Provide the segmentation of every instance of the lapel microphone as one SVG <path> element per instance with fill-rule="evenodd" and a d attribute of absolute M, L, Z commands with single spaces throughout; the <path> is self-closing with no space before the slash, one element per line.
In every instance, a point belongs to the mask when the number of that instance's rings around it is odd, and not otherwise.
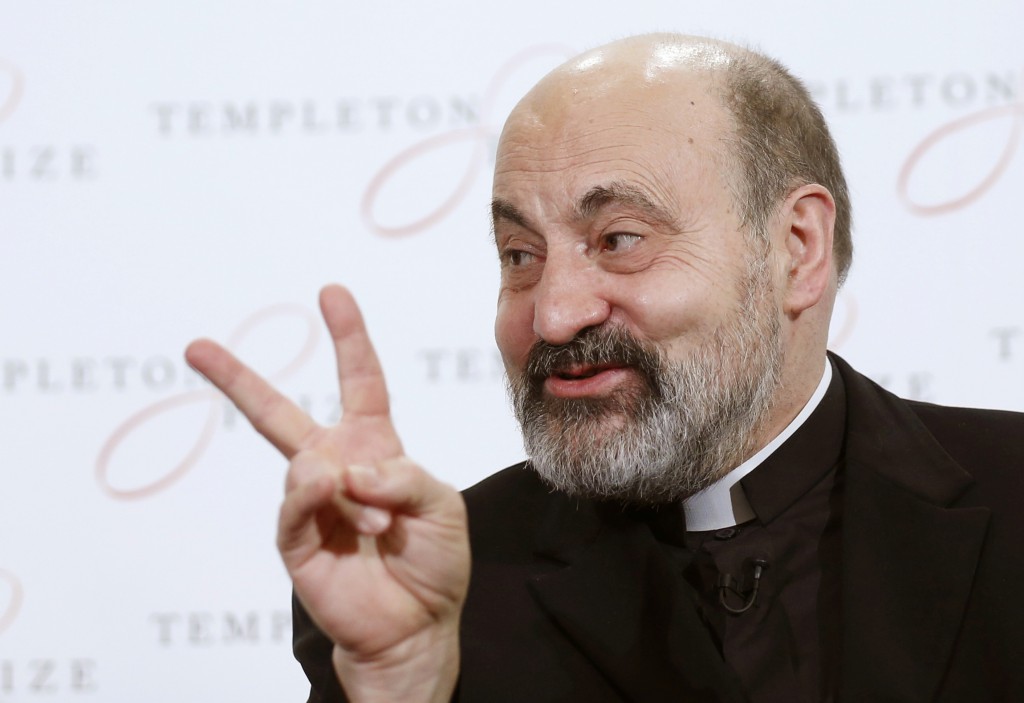
<path fill-rule="evenodd" d="M 719 597 L 719 603 L 729 612 L 733 614 L 742 614 L 753 606 L 757 597 L 761 576 L 768 563 L 766 559 L 756 558 L 751 561 L 754 567 L 752 587 L 748 593 L 744 593 L 741 589 L 741 583 L 730 574 L 719 574 L 717 578 L 717 585 Z M 744 598 L 744 605 L 739 608 L 731 607 L 727 601 L 727 595 L 730 591 L 738 596 Z"/>

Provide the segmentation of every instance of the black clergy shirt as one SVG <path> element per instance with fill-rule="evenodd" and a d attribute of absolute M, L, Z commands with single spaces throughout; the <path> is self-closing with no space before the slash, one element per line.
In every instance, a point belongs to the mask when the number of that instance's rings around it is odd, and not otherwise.
<path fill-rule="evenodd" d="M 840 535 L 845 394 L 840 374 L 833 373 L 827 392 L 811 415 L 783 444 L 740 481 L 756 518 L 737 526 L 682 535 L 652 525 L 683 577 L 696 591 L 700 615 L 726 664 L 735 671 L 752 703 L 814 703 L 835 700 L 839 677 L 840 623 Z M 765 562 L 754 603 L 744 613 L 731 613 L 721 601 L 734 610 L 742 609 L 752 594 L 755 558 Z M 731 589 L 721 587 L 721 575 L 732 576 Z"/>

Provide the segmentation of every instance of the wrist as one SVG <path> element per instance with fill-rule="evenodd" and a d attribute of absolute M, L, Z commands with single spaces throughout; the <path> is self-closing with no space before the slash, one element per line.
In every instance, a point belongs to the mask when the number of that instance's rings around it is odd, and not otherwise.
<path fill-rule="evenodd" d="M 459 670 L 458 622 L 451 626 L 435 629 L 397 644 L 386 651 L 369 656 L 356 654 L 335 644 L 332 654 L 333 668 L 351 703 L 391 703 L 398 701 L 413 703 L 442 703 L 450 700 L 456 686 Z"/>

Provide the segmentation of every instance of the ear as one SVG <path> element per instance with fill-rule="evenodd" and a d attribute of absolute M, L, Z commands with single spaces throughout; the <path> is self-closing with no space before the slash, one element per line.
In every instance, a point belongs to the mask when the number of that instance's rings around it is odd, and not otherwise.
<path fill-rule="evenodd" d="M 832 275 L 832 248 L 835 217 L 835 204 L 831 193 L 819 184 L 807 184 L 795 189 L 787 198 L 781 207 L 778 233 L 781 238 L 779 251 L 784 265 L 785 280 L 782 284 L 784 312 L 793 318 L 816 304 L 826 295 Z"/>

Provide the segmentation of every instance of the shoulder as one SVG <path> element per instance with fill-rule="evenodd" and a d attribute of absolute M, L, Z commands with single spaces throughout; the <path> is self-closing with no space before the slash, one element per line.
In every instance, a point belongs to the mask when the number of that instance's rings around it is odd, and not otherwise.
<path fill-rule="evenodd" d="M 969 459 L 981 452 L 990 460 L 1024 462 L 1024 413 L 1008 411 L 945 406 L 914 401 L 905 401 L 929 431 L 955 459 Z"/>
<path fill-rule="evenodd" d="M 463 495 L 468 504 L 487 504 L 497 501 L 503 501 L 511 494 L 533 495 L 539 492 L 549 492 L 535 472 L 529 468 L 528 462 L 521 462 L 491 475 L 463 491 Z"/>
<path fill-rule="evenodd" d="M 905 485 L 921 495 L 943 502 L 961 494 L 966 504 L 1006 506 L 1010 495 L 1015 500 L 1024 500 L 1024 414 L 1018 412 L 945 406 L 899 398 L 857 372 L 838 356 L 830 355 L 843 380 L 847 398 L 846 456 L 854 457 L 858 466 L 867 467 L 898 483 Z M 961 492 L 970 486 L 966 495 Z"/>
<path fill-rule="evenodd" d="M 510 554 L 522 551 L 532 553 L 532 547 L 546 515 L 566 498 L 545 484 L 527 463 L 523 462 L 500 471 L 463 491 L 468 513 L 471 540 L 475 559 L 497 552 Z"/>
<path fill-rule="evenodd" d="M 974 483 L 963 498 L 963 504 L 986 505 L 1005 515 L 1018 512 L 1020 503 L 1024 498 L 1024 413 L 945 406 L 912 401 L 905 401 L 946 453 L 973 478 Z"/>
<path fill-rule="evenodd" d="M 972 464 L 974 458 L 983 457 L 989 462 L 1019 462 L 1024 460 L 1024 413 L 998 410 L 956 407 L 903 399 L 886 390 L 853 369 L 841 358 L 833 354 L 829 356 L 836 365 L 844 382 L 848 400 L 848 422 L 854 422 L 856 431 L 867 425 L 871 433 L 869 437 L 882 441 L 923 430 L 957 461 L 963 459 L 965 464 Z"/>

